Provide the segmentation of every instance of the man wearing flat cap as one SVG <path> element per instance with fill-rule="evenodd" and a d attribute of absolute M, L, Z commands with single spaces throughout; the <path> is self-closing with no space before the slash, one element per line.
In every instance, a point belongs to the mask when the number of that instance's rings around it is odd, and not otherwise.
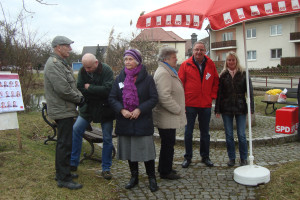
<path fill-rule="evenodd" d="M 70 160 L 72 149 L 72 130 L 74 119 L 78 114 L 76 108 L 78 106 L 82 106 L 84 103 L 84 98 L 80 91 L 76 88 L 76 81 L 73 75 L 73 72 L 71 68 L 65 60 L 69 55 L 69 54 L 72 49 L 70 45 L 75 42 L 64 36 L 57 36 L 52 40 L 53 53 L 51 53 L 46 63 L 44 71 L 44 80 L 45 96 L 47 103 L 47 110 L 48 116 L 56 122 L 58 132 L 57 136 L 56 153 L 55 161 L 56 177 L 58 187 L 65 187 L 69 189 L 78 189 L 82 188 L 82 185 L 73 181 L 72 179 L 77 178 L 78 174 L 71 174 L 70 169 Z"/>

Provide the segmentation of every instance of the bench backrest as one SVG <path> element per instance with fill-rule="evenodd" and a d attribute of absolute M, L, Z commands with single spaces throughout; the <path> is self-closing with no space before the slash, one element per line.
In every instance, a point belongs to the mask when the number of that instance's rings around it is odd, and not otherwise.
<path fill-rule="evenodd" d="M 286 95 L 288 99 L 289 98 L 297 98 L 297 94 L 298 90 L 297 88 L 286 88 L 287 90 L 288 90 Z M 275 88 L 278 89 L 284 90 L 285 88 Z"/>

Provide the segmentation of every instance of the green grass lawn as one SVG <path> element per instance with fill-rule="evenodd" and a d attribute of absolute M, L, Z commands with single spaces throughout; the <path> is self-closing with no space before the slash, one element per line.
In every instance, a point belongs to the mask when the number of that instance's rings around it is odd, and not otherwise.
<path fill-rule="evenodd" d="M 82 189 L 74 191 L 58 188 L 54 179 L 55 175 L 55 142 L 48 142 L 48 145 L 44 145 L 43 141 L 45 140 L 47 135 L 52 134 L 52 130 L 43 120 L 40 112 L 32 112 L 28 113 L 18 113 L 18 117 L 23 149 L 18 149 L 17 130 L 11 130 L 1 131 L 0 136 L 0 199 L 118 199 L 118 192 L 113 181 L 108 181 L 95 175 L 95 170 L 102 168 L 99 162 L 85 162 L 80 166 L 78 182 L 84 185 Z M 89 150 L 89 146 L 85 142 L 83 151 Z"/>

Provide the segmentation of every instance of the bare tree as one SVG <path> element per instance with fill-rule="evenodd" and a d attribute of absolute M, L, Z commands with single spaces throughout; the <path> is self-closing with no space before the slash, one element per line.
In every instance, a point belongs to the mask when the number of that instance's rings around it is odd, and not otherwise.
<path fill-rule="evenodd" d="M 26 6 L 25 1 L 26 0 L 22 0 L 22 5 L 25 12 L 30 13 L 35 13 L 33 11 L 29 11 Z M 44 5 L 58 5 L 56 4 L 47 3 L 46 1 L 42 0 L 34 0 L 37 2 Z"/>
<path fill-rule="evenodd" d="M 26 107 L 28 105 L 30 98 L 30 89 L 34 88 L 36 84 L 36 80 L 33 74 L 33 69 L 39 68 L 43 66 L 50 52 L 50 48 L 49 44 L 43 43 L 40 38 L 38 38 L 36 32 L 30 32 L 24 24 L 25 18 L 22 11 L 14 22 L 10 22 L 6 21 L 5 17 L 5 13 L 3 8 L 1 4 L 0 4 L 4 18 L 4 20 L 0 22 L 0 53 L 1 51 L 0 60 L 0 70 L 4 70 L 8 66 L 10 66 L 9 70 L 18 73 L 22 87 L 23 100 Z"/>
<path fill-rule="evenodd" d="M 115 73 L 116 74 L 118 74 L 124 66 L 123 57 L 125 50 L 132 48 L 138 49 L 141 52 L 143 60 L 143 64 L 147 66 L 147 69 L 150 74 L 153 74 L 157 67 L 157 57 L 159 46 L 159 44 L 157 43 L 144 40 L 134 40 L 136 36 L 133 32 L 132 34 L 132 38 L 130 39 L 122 38 L 120 33 L 116 36 L 115 36 L 113 27 L 110 33 L 108 47 L 106 53 L 105 62 L 110 65 Z"/>

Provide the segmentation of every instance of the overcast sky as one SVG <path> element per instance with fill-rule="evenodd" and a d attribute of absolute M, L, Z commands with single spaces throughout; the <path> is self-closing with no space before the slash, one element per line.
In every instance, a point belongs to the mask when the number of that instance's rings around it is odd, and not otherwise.
<path fill-rule="evenodd" d="M 31 31 L 37 31 L 40 39 L 41 37 L 43 41 L 50 41 L 57 35 L 64 35 L 75 41 L 71 48 L 78 53 L 81 53 L 83 46 L 107 45 L 109 34 L 112 28 L 114 28 L 116 33 L 128 38 L 130 37 L 132 32 L 137 34 L 140 30 L 136 29 L 136 23 L 139 16 L 142 11 L 147 13 L 178 1 L 179 0 L 42 0 L 50 4 L 57 4 L 55 5 L 43 5 L 38 3 L 34 0 L 24 0 L 26 9 L 34 13 L 31 14 L 27 13 L 28 16 L 26 22 Z M 17 15 L 22 8 L 22 0 L 1 0 L 0 3 L 2 4 L 6 17 L 8 21 L 15 21 Z M 191 34 L 195 32 L 198 36 L 198 39 L 208 36 L 205 30 L 201 30 L 185 28 L 167 28 L 164 30 L 172 31 L 184 39 L 189 39 Z M 3 15 L 1 11 L 0 18 L 2 21 Z M 133 23 L 131 27 L 130 25 L 131 19 Z"/>

